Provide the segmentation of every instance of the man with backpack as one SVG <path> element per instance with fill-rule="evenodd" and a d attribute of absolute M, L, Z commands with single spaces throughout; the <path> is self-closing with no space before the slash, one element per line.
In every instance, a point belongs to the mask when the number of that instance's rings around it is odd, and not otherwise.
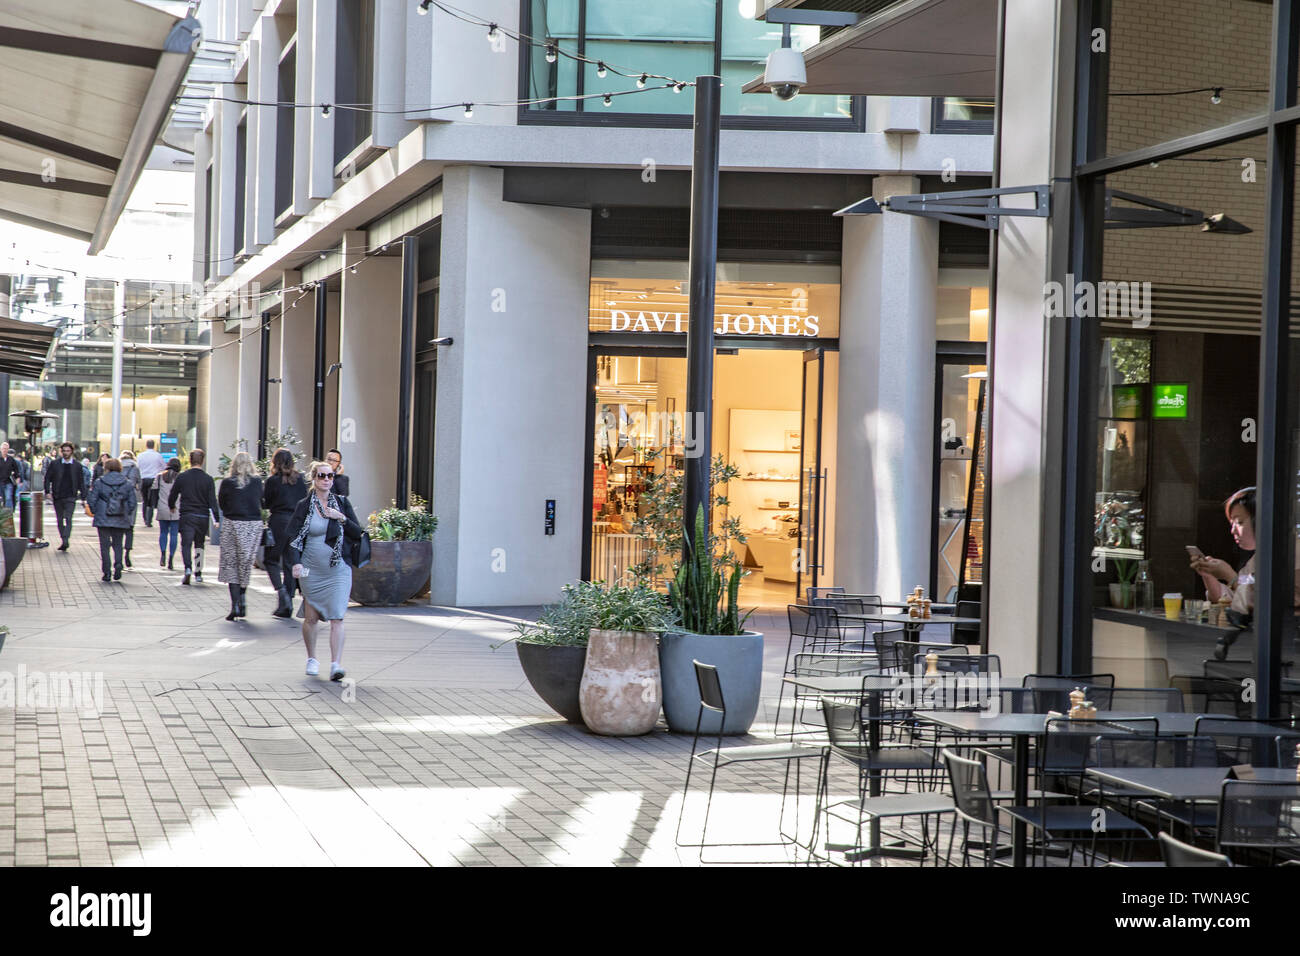
<path fill-rule="evenodd" d="M 86 510 L 94 516 L 94 526 L 98 529 L 103 581 L 120 580 L 123 568 L 123 541 L 126 530 L 134 526 L 137 500 L 134 484 L 123 475 L 121 461 L 110 457 L 104 464 L 104 470 L 100 478 L 95 481 L 86 499 Z M 110 568 L 110 547 L 112 552 L 112 563 Z"/>

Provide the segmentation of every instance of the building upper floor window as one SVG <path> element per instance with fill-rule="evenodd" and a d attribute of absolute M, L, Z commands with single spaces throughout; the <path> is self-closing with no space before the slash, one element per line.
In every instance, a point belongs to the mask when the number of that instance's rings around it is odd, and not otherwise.
<path fill-rule="evenodd" d="M 666 81 L 647 78 L 644 92 L 612 96 L 607 107 L 599 94 L 637 90 L 640 73 L 655 74 L 689 82 L 699 75 L 718 74 L 722 79 L 722 111 L 728 126 L 858 128 L 855 97 L 828 95 L 800 95 L 787 102 L 766 94 L 741 94 L 742 87 L 764 71 L 767 54 L 781 44 L 781 26 L 743 18 L 735 0 L 663 0 L 649 5 L 640 0 L 528 0 L 526 32 L 551 46 L 528 47 L 523 87 L 527 98 L 573 97 L 536 104 L 523 112 L 524 122 L 553 122 L 670 125 L 686 125 L 694 109 L 690 87 L 679 93 L 664 87 Z M 820 27 L 793 26 L 793 47 L 802 50 L 818 42 Z M 594 62 L 582 62 L 571 57 L 580 56 Z"/>
<path fill-rule="evenodd" d="M 346 106 L 371 106 L 373 102 L 373 89 L 375 29 L 375 0 L 338 0 L 335 93 L 335 103 L 343 107 L 337 110 L 334 125 L 334 160 L 336 164 L 344 160 L 371 135 L 371 113 L 366 109 L 351 109 Z"/>
<path fill-rule="evenodd" d="M 935 97 L 933 101 L 932 130 L 937 133 L 967 133 L 989 135 L 993 134 L 994 110 L 994 102 L 992 97 Z"/>

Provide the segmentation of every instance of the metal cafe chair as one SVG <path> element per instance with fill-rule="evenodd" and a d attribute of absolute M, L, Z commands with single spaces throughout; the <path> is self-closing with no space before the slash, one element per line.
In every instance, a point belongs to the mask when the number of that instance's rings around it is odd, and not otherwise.
<path fill-rule="evenodd" d="M 809 605 L 815 605 L 818 598 L 830 594 L 844 594 L 844 587 L 810 587 L 806 587 L 806 596 Z"/>
<path fill-rule="evenodd" d="M 805 662 L 811 659 L 803 655 L 821 655 L 831 658 L 841 654 L 854 655 L 853 661 L 876 657 L 876 646 L 867 643 L 865 627 L 861 622 L 842 623 L 835 608 L 820 605 L 806 606 L 796 604 L 787 606 L 789 632 L 783 676 L 808 676 L 809 672 L 795 671 L 795 665 L 801 660 Z M 792 730 L 800 724 L 821 730 L 820 721 L 806 721 L 804 711 L 808 699 L 816 699 L 817 694 L 791 686 L 790 693 L 794 710 L 790 723 Z M 783 680 L 779 689 L 774 725 L 779 727 L 787 689 Z"/>
<path fill-rule="evenodd" d="M 1300 782 L 1269 782 L 1246 780 L 1225 780 L 1222 784 L 1214 849 L 1221 853 L 1229 850 L 1268 851 L 1269 866 L 1276 861 L 1277 851 L 1300 849 L 1300 833 L 1296 830 L 1300 821 Z"/>
<path fill-rule="evenodd" d="M 810 851 L 815 844 L 823 784 L 827 778 L 825 769 L 829 748 L 794 742 L 785 742 L 727 747 L 722 747 L 722 730 L 726 717 L 726 705 L 716 667 L 693 660 L 700 696 L 700 706 L 690 754 L 675 837 L 676 846 L 702 849 L 727 846 L 761 847 L 798 845 L 800 780 L 801 760 L 814 758 L 819 761 L 812 828 L 806 848 Z M 718 771 L 734 765 L 755 762 L 785 762 L 785 768 L 780 815 L 778 825 L 780 840 L 761 842 L 708 842 L 708 828 L 712 802 Z M 699 842 L 682 842 L 681 833 L 693 768 L 698 761 L 710 766 L 709 788 Z M 698 750 L 703 716 L 706 710 L 720 715 L 716 745 L 707 751 Z M 785 817 L 792 761 L 795 769 L 794 819 L 795 834 L 785 833 Z"/>
<path fill-rule="evenodd" d="M 939 830 L 937 826 L 931 840 L 928 823 L 930 815 L 940 816 L 953 811 L 952 797 L 936 792 L 938 761 L 935 749 L 881 744 L 872 739 L 872 719 L 864 716 L 862 703 L 823 698 L 821 702 L 826 723 L 830 754 L 847 760 L 858 769 L 858 793 L 856 798 L 827 805 L 823 811 L 827 817 L 856 825 L 856 843 L 849 850 L 861 847 L 864 823 L 920 815 L 922 831 L 919 847 L 923 858 L 925 852 L 932 851 L 937 865 Z M 871 795 L 870 781 L 873 775 L 880 775 L 882 792 L 889 776 L 904 775 L 904 793 Z M 823 765 L 824 778 L 819 791 L 825 795 L 829 790 L 828 763 Z M 924 788 L 914 792 L 905 792 L 912 774 Z M 918 843 L 909 834 L 897 834 L 906 843 Z"/>
<path fill-rule="evenodd" d="M 980 626 L 976 624 L 958 624 L 952 628 L 952 642 L 970 645 L 978 645 L 980 640 Z M 960 601 L 956 603 L 955 616 L 977 618 L 981 617 L 981 603 L 977 601 Z"/>
<path fill-rule="evenodd" d="M 1158 838 L 1163 860 L 1167 867 L 1231 867 L 1232 863 L 1226 855 L 1203 849 L 1181 841 L 1166 833 L 1160 831 Z"/>
<path fill-rule="evenodd" d="M 1218 766 L 1228 766 L 1250 763 L 1265 767 L 1274 762 L 1279 754 L 1278 738 L 1290 739 L 1293 746 L 1300 741 L 1300 728 L 1291 726 L 1291 720 L 1267 721 L 1221 716 L 1199 716 L 1195 722 L 1194 735 L 1214 738 L 1219 757 Z"/>
<path fill-rule="evenodd" d="M 1113 687 L 1115 682 L 1114 674 L 1097 673 L 1093 674 L 1027 674 L 1022 681 L 1022 686 L 1034 692 L 1035 704 L 1034 712 L 1044 713 L 1055 710 L 1064 713 L 1069 710 L 1069 693 L 1078 687 L 1088 693 L 1093 687 Z"/>

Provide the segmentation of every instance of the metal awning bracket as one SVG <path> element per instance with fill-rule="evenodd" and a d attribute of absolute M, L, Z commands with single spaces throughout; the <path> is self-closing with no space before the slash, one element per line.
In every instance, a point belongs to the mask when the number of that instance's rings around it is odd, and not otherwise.
<path fill-rule="evenodd" d="M 1047 184 L 1022 187 L 1004 187 L 923 194 L 895 195 L 881 202 L 869 197 L 837 211 L 834 215 L 857 215 L 878 213 L 887 208 L 891 211 L 941 220 L 988 230 L 997 228 L 1001 216 L 1047 218 L 1050 214 L 1051 187 Z M 1000 196 L 1030 195 L 1035 199 L 1032 207 L 1005 206 L 997 202 Z"/>

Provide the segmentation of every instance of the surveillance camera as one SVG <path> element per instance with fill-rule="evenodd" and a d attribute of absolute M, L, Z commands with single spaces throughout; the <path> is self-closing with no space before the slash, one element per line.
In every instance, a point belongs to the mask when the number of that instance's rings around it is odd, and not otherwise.
<path fill-rule="evenodd" d="M 764 78 L 764 82 L 778 99 L 785 101 L 792 100 L 807 83 L 806 71 L 803 54 L 788 47 L 782 47 L 772 51 L 768 56 Z"/>

